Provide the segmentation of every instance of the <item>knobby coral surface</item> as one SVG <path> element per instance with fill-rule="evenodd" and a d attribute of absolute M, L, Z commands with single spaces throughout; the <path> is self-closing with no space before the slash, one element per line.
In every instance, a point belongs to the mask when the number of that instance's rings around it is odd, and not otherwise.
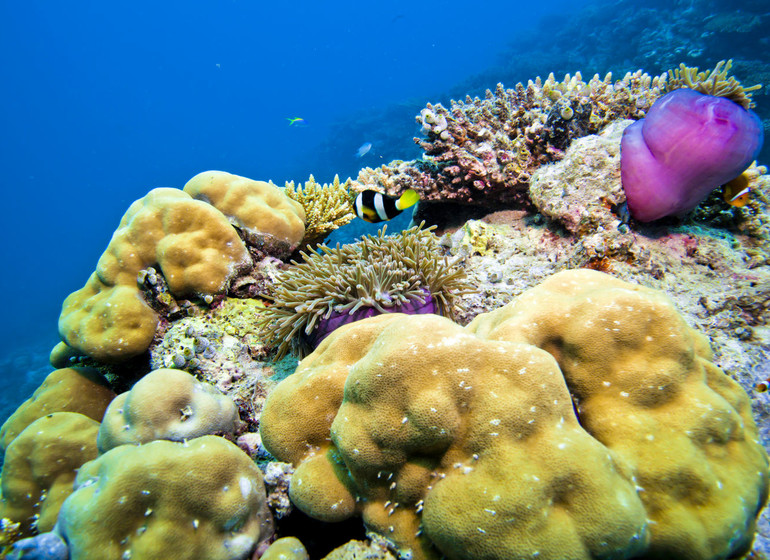
<path fill-rule="evenodd" d="M 93 368 L 76 367 L 59 369 L 49 374 L 29 399 L 22 403 L 0 428 L 0 450 L 7 448 L 10 444 L 25 428 L 38 419 L 57 412 L 71 412 L 81 414 L 96 421 L 100 422 L 109 404 L 116 395 L 108 386 L 107 381 Z"/>
<path fill-rule="evenodd" d="M 65 343 L 83 353 L 103 362 L 118 362 L 140 354 L 148 348 L 156 330 L 158 316 L 143 299 L 137 280 L 141 271 L 150 266 L 158 266 L 171 293 L 177 296 L 203 296 L 220 293 L 239 270 L 250 265 L 249 253 L 226 217 L 216 208 L 177 189 L 159 188 L 133 203 L 123 217 L 107 248 L 98 261 L 96 270 L 83 288 L 72 293 L 64 301 L 59 323 L 59 331 Z"/>
<path fill-rule="evenodd" d="M 280 459 L 297 465 L 290 491 L 294 503 L 314 517 L 334 522 L 360 513 L 370 529 L 389 538 L 414 558 L 578 558 L 613 557 L 714 559 L 737 556 L 750 550 L 756 515 L 767 499 L 768 465 L 744 390 L 711 363 L 707 339 L 687 326 L 664 295 L 590 270 L 559 273 L 499 310 L 477 317 L 466 329 L 437 316 L 384 315 L 343 327 L 330 336 L 268 397 L 260 428 L 265 446 Z"/>
<path fill-rule="evenodd" d="M 177 369 L 156 369 L 141 378 L 129 391 L 117 396 L 109 405 L 100 426 L 97 440 L 99 449 L 102 453 L 120 445 L 132 444 L 137 445 L 160 439 L 180 441 L 217 433 L 233 433 L 238 419 L 238 411 L 233 401 L 210 384 L 201 382 L 188 373 Z"/>
<path fill-rule="evenodd" d="M 305 233 L 305 213 L 302 206 L 296 201 L 287 196 L 285 191 L 271 183 L 255 180 L 221 171 L 207 171 L 198 174 L 187 182 L 183 190 L 195 199 L 209 203 L 226 216 L 230 223 L 239 228 L 248 244 L 264 252 L 278 257 L 287 256 L 298 246 Z"/>
<path fill-rule="evenodd" d="M 115 448 L 82 466 L 77 475 L 72 494 L 64 501 L 54 531 L 15 543 L 16 550 L 32 551 L 35 558 L 50 558 L 42 553 L 52 540 L 69 560 L 85 560 L 97 556 L 105 560 L 124 560 L 128 558 L 173 558 L 181 560 L 245 560 L 251 557 L 258 545 L 272 536 L 272 518 L 267 508 L 263 478 L 257 466 L 235 445 L 218 436 L 204 436 L 183 444 L 160 440 L 138 446 L 124 445 Z"/>
<path fill-rule="evenodd" d="M 61 505 L 71 493 L 78 470 L 83 464 L 97 457 L 96 439 L 99 423 L 81 414 L 73 412 L 55 412 L 34 421 L 13 440 L 7 449 L 0 482 L 0 518 L 7 518 L 19 524 L 19 536 L 30 536 L 38 533 L 53 530 Z"/>

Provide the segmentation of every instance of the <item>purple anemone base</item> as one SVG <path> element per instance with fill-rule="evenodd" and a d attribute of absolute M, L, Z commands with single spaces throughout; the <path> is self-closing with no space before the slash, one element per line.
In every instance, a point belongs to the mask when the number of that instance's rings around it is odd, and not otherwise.
<path fill-rule="evenodd" d="M 341 326 L 363 319 L 382 314 L 382 312 L 376 308 L 368 306 L 362 306 L 352 313 L 345 312 L 339 313 L 334 311 L 327 319 L 319 319 L 317 328 L 308 336 L 308 341 L 313 347 L 317 347 L 328 335 Z M 436 313 L 437 309 L 432 297 L 427 289 L 423 289 L 424 299 L 415 298 L 403 304 L 383 308 L 388 313 L 403 313 L 412 315 L 421 314 L 431 314 Z"/>
<path fill-rule="evenodd" d="M 621 141 L 621 178 L 631 215 L 637 220 L 645 222 L 690 211 L 714 189 L 741 174 L 757 156 L 763 144 L 763 129 L 759 117 L 753 112 L 726 98 L 710 96 L 688 89 L 678 89 L 658 99 L 650 109 L 645 117 L 626 128 Z"/>

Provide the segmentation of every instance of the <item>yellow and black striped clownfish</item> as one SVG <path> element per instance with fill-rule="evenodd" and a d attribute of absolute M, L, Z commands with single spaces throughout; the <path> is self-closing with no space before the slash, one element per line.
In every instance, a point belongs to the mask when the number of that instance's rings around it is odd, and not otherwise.
<path fill-rule="evenodd" d="M 389 220 L 400 214 L 403 210 L 412 206 L 419 201 L 419 195 L 414 189 L 408 189 L 398 198 L 392 197 L 373 190 L 366 190 L 359 193 L 355 199 L 354 206 L 356 215 L 368 222 L 373 223 Z"/>

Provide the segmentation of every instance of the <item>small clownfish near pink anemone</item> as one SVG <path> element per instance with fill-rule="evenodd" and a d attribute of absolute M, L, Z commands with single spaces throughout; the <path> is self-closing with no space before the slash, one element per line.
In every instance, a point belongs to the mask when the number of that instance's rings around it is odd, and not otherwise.
<path fill-rule="evenodd" d="M 726 183 L 723 188 L 723 197 L 725 202 L 730 205 L 736 207 L 742 207 L 746 205 L 750 198 L 750 186 L 748 177 L 746 173 L 742 173 L 742 174 Z"/>
<path fill-rule="evenodd" d="M 356 198 L 354 203 L 354 207 L 356 215 L 366 221 L 372 223 L 376 223 L 392 219 L 398 215 L 405 209 L 411 207 L 419 201 L 419 195 L 414 189 L 408 189 L 398 198 L 389 196 L 373 190 L 366 190 L 359 193 Z"/>
<path fill-rule="evenodd" d="M 760 382 L 755 385 L 755 391 L 759 393 L 763 393 L 767 392 L 770 387 L 770 378 L 769 378 Z"/>

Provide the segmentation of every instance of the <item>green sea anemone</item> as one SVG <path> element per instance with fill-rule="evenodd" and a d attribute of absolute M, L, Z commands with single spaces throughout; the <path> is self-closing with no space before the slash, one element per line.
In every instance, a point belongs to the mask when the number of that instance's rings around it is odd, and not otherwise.
<path fill-rule="evenodd" d="M 292 262 L 293 266 L 280 274 L 268 298 L 274 303 L 262 311 L 259 323 L 269 345 L 277 348 L 277 360 L 291 351 L 299 357 L 306 355 L 330 332 L 343 324 L 380 313 L 394 312 L 417 313 L 435 313 L 453 318 L 462 305 L 462 296 L 472 290 L 463 269 L 443 256 L 432 228 L 424 229 L 421 224 L 395 235 L 385 236 L 386 227 L 375 236 L 365 236 L 360 242 L 332 248 L 322 244 L 314 253 L 302 253 L 303 263 Z"/>

